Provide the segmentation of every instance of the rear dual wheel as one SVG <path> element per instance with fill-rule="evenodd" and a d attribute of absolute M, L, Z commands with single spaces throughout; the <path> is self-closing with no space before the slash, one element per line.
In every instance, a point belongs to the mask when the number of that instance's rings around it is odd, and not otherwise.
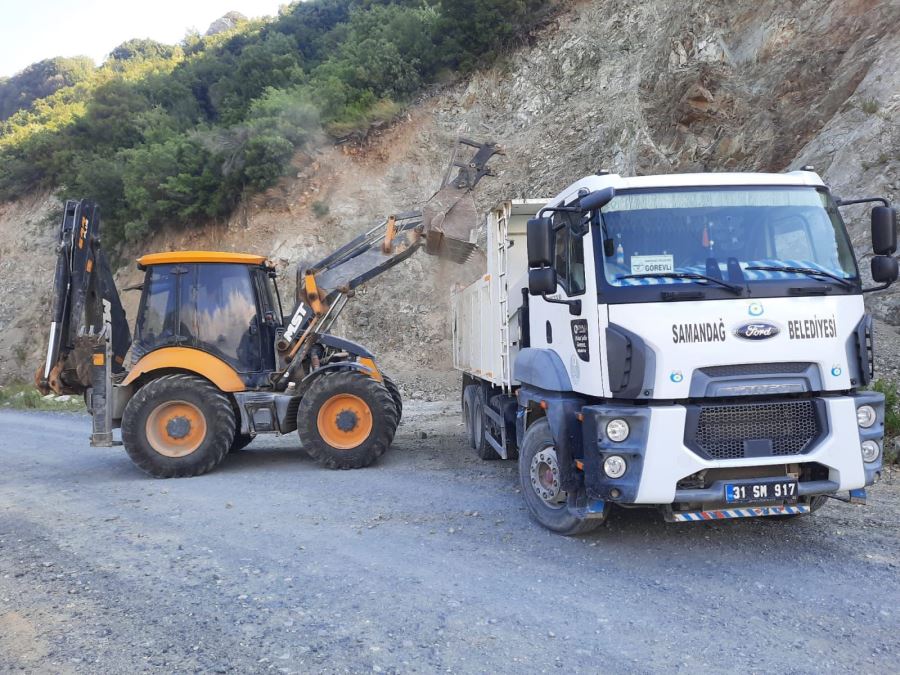
<path fill-rule="evenodd" d="M 236 424 L 235 415 L 229 398 L 205 379 L 187 374 L 174 374 L 160 377 L 142 386 L 126 405 L 122 421 L 122 440 L 128 455 L 137 466 L 154 477 L 163 478 L 196 476 L 208 472 L 221 462 L 235 440 Z"/>
<path fill-rule="evenodd" d="M 297 415 L 298 433 L 304 450 L 323 466 L 335 469 L 350 469 L 368 466 L 386 452 L 392 441 L 399 422 L 398 406 L 387 386 L 360 372 L 347 370 L 324 374 L 310 386 L 301 399 Z"/>

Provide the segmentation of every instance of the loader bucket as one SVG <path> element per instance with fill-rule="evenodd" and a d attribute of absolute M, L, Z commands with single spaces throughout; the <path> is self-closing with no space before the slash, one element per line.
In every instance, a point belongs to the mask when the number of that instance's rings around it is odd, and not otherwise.
<path fill-rule="evenodd" d="M 459 263 L 465 263 L 476 246 L 475 231 L 478 225 L 478 213 L 474 197 L 474 190 L 481 178 L 486 175 L 493 175 L 486 165 L 494 154 L 503 153 L 494 143 L 481 143 L 459 138 L 441 187 L 423 206 L 423 231 L 426 253 Z M 458 162 L 457 155 L 462 145 L 478 149 L 469 162 Z M 456 178 L 450 182 L 449 178 L 454 167 L 459 169 Z"/>

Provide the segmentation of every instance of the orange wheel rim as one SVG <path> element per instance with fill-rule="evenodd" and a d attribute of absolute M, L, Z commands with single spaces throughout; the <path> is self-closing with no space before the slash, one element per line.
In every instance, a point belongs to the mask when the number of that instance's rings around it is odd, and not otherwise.
<path fill-rule="evenodd" d="M 337 394 L 326 401 L 320 408 L 317 418 L 317 428 L 320 436 L 327 444 L 337 449 L 346 450 L 354 448 L 363 443 L 369 436 L 373 427 L 373 416 L 369 406 L 363 399 L 351 394 Z"/>
<path fill-rule="evenodd" d="M 207 435 L 207 425 L 205 417 L 198 407 L 185 401 L 171 401 L 158 405 L 148 416 L 145 427 L 147 440 L 156 452 L 171 458 L 179 458 L 192 454 L 201 444 Z"/>

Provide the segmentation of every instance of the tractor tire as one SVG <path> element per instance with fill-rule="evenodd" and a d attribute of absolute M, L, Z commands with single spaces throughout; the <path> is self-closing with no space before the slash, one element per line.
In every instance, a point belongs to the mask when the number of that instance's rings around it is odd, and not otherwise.
<path fill-rule="evenodd" d="M 248 434 L 244 434 L 236 433 L 233 441 L 229 449 L 229 453 L 239 452 L 252 442 L 253 437 Z"/>
<path fill-rule="evenodd" d="M 236 422 L 232 405 L 228 397 L 205 379 L 188 374 L 173 374 L 159 377 L 140 388 L 127 404 L 122 417 L 122 437 L 125 448 L 132 461 L 145 472 L 157 478 L 191 477 L 206 473 L 219 464 L 232 446 L 235 436 Z"/>
<path fill-rule="evenodd" d="M 476 386 L 472 411 L 472 423 L 473 445 L 477 456 L 481 459 L 487 461 L 499 460 L 500 456 L 488 442 L 487 437 L 488 430 L 487 428 L 488 422 L 484 413 L 484 409 L 487 404 L 484 394 L 484 390 L 481 386 Z"/>
<path fill-rule="evenodd" d="M 398 415 L 395 404 L 387 388 L 367 375 L 356 371 L 341 371 L 325 374 L 312 384 L 301 399 L 297 413 L 298 433 L 303 449 L 322 466 L 334 469 L 353 469 L 368 466 L 386 452 L 391 443 L 398 424 Z"/>
<path fill-rule="evenodd" d="M 402 398 L 398 386 L 386 375 L 382 374 L 383 384 L 388 391 L 395 405 L 397 412 L 398 425 L 402 418 L 403 408 Z"/>
<path fill-rule="evenodd" d="M 575 536 L 589 533 L 602 525 L 605 519 L 581 519 L 571 514 L 566 504 L 567 496 L 559 487 L 559 470 L 553 438 L 547 418 L 542 418 L 533 423 L 528 429 L 519 452 L 518 466 L 521 489 L 530 515 L 537 523 L 554 532 L 567 536 Z"/>

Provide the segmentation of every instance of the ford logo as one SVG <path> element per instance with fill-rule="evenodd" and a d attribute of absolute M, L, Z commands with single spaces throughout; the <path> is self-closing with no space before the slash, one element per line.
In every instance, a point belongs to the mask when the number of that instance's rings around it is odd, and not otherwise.
<path fill-rule="evenodd" d="M 735 335 L 740 338 L 750 340 L 765 340 L 777 336 L 781 330 L 773 324 L 766 322 L 753 322 L 739 326 L 735 331 Z"/>

